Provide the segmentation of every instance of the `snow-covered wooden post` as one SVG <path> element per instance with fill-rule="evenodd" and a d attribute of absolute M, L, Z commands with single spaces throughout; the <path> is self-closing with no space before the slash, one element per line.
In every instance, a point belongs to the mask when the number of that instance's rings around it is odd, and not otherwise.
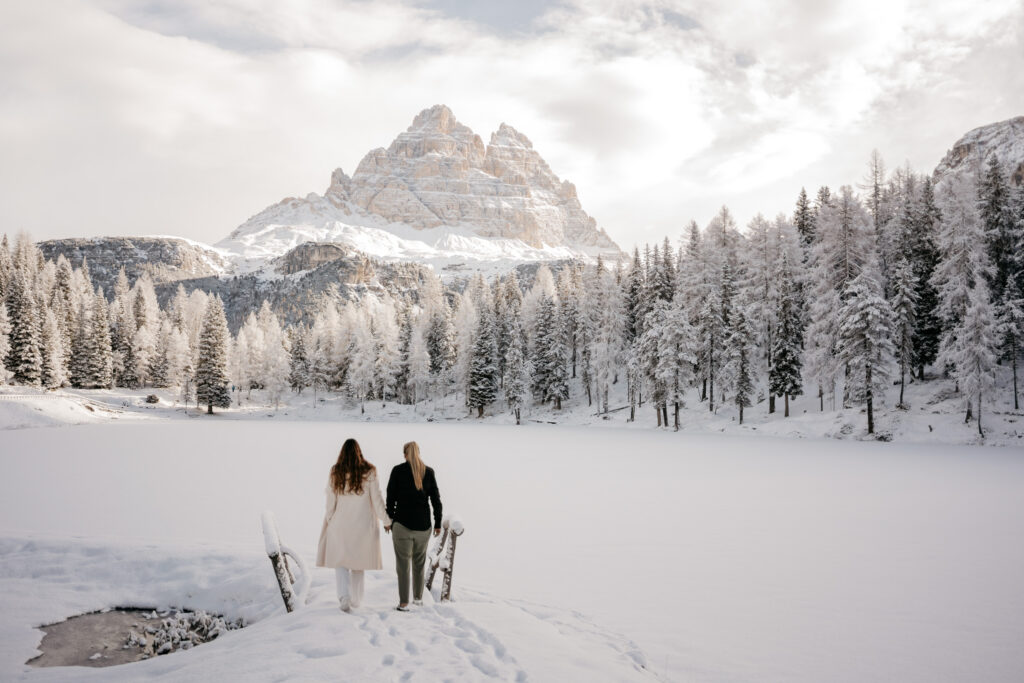
<path fill-rule="evenodd" d="M 430 567 L 427 579 L 425 585 L 428 591 L 431 589 L 435 574 L 449 534 L 448 525 L 448 520 L 446 519 L 442 522 L 443 531 L 440 542 L 435 547 L 435 552 L 429 558 Z"/>
<path fill-rule="evenodd" d="M 461 521 L 457 518 L 452 518 L 447 521 L 450 532 L 448 552 L 442 567 L 444 574 L 442 585 L 441 598 L 442 602 L 450 600 L 453 569 L 457 538 L 465 531 Z"/>
<path fill-rule="evenodd" d="M 441 570 L 443 574 L 442 588 L 440 601 L 450 600 L 452 575 L 457 538 L 465 531 L 461 520 L 455 517 L 446 516 L 442 522 L 443 534 L 440 541 L 435 548 L 435 552 L 429 557 L 430 568 L 425 587 L 430 591 L 437 569 Z"/>
<path fill-rule="evenodd" d="M 308 593 L 312 578 L 307 567 L 297 553 L 286 546 L 281 545 L 281 536 L 278 530 L 278 522 L 270 511 L 266 510 L 262 514 L 263 530 L 263 542 L 266 547 L 266 553 L 273 568 L 273 575 L 278 581 L 278 586 L 281 590 L 281 596 L 285 603 L 285 609 L 291 612 L 301 605 L 300 598 Z M 288 563 L 289 556 L 299 568 L 301 581 L 299 583 L 298 590 L 294 590 L 291 585 L 295 583 L 295 575 Z"/>

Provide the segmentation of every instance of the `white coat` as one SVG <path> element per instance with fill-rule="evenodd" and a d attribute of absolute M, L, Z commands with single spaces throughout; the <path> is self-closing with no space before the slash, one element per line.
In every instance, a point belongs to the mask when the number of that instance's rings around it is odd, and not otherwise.
<path fill-rule="evenodd" d="M 358 570 L 382 569 L 382 559 L 380 543 L 380 526 L 378 519 L 389 525 L 393 523 L 387 514 L 376 471 L 372 471 L 363 482 L 362 494 L 347 493 L 339 495 L 334 490 L 329 480 L 326 490 L 326 509 L 318 546 L 316 566 L 320 567 L 343 568 Z"/>

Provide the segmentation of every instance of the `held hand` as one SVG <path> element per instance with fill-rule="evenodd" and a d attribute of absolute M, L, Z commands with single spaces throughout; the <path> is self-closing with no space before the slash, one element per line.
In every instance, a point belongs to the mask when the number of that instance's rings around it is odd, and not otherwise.
<path fill-rule="evenodd" d="M 385 524 L 384 529 L 386 533 L 390 533 L 391 531 L 392 526 L 390 525 L 386 525 Z"/>
<path fill-rule="evenodd" d="M 441 529 L 439 528 L 435 528 L 433 533 L 435 537 L 440 535 L 441 531 Z"/>

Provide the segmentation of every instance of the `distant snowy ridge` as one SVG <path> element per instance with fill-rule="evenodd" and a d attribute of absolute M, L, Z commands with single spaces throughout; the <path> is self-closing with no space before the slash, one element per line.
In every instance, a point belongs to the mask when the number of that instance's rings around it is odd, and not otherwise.
<path fill-rule="evenodd" d="M 442 104 L 420 112 L 408 130 L 398 136 L 387 149 L 379 148 L 367 153 L 351 178 L 337 168 L 325 193 L 285 199 L 250 218 L 216 246 L 231 255 L 239 272 L 250 272 L 304 242 L 330 242 L 346 244 L 374 258 L 426 262 L 441 270 L 462 266 L 474 270 L 502 270 L 519 263 L 603 256 L 614 259 L 622 258 L 622 251 L 582 208 L 573 185 L 558 178 L 534 149 L 528 138 L 504 123 L 486 145 Z"/>
<path fill-rule="evenodd" d="M 1012 183 L 1018 186 L 1024 185 L 1024 116 L 1019 116 L 1008 120 L 990 124 L 973 129 L 960 138 L 946 154 L 936 167 L 934 174 L 936 180 L 940 181 L 948 175 L 981 168 L 990 156 L 995 155 L 1004 168 L 1008 170 Z"/>

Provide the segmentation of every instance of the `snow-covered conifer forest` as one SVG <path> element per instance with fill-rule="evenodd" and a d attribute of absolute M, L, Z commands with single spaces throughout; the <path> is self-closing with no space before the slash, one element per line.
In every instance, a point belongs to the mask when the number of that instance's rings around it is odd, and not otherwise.
<path fill-rule="evenodd" d="M 349 302 L 324 296 L 305 324 L 284 325 L 266 301 L 231 335 L 218 297 L 180 288 L 161 308 L 152 281 L 145 275 L 130 283 L 122 271 L 109 298 L 91 282 L 87 260 L 75 269 L 63 256 L 48 262 L 25 234 L 0 243 L 0 343 L 6 383 L 49 388 L 162 387 L 210 411 L 253 399 L 275 407 L 291 396 L 334 391 L 355 406 L 371 401 L 459 406 L 480 417 L 511 410 L 518 424 L 523 409 L 555 422 L 567 401 L 584 402 L 597 414 L 620 413 L 630 420 L 678 429 L 680 409 L 733 410 L 739 423 L 754 409 L 784 421 L 796 396 L 812 397 L 818 412 L 863 406 L 865 433 L 872 434 L 878 414 L 907 408 L 906 385 L 950 377 L 961 400 L 963 418 L 984 435 L 986 410 L 1003 391 L 1019 409 L 1017 368 L 1024 315 L 1024 188 L 1014 188 L 996 156 L 974 173 L 955 173 L 938 184 L 904 167 L 889 174 L 875 152 L 864 184 L 799 193 L 791 215 L 757 216 L 744 228 L 724 206 L 704 228 L 692 221 L 677 239 L 646 246 L 621 263 L 575 261 L 540 267 L 531 283 L 521 283 L 514 273 L 447 284 L 436 276 L 406 297 L 369 293 Z"/>

